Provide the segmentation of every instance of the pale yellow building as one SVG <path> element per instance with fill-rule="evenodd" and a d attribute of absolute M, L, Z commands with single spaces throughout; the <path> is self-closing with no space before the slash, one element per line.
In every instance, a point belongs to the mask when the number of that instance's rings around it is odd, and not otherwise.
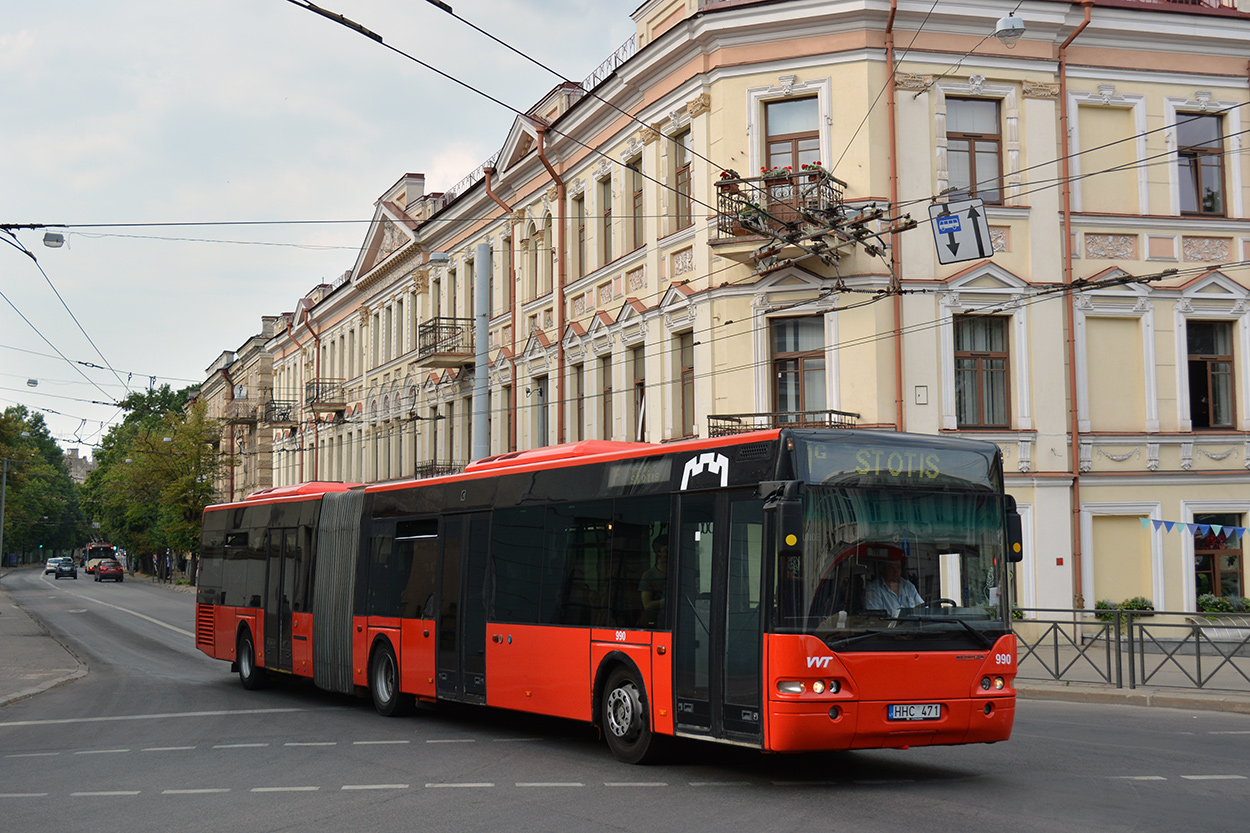
<path fill-rule="evenodd" d="M 1205 553 L 1192 534 L 1143 526 L 1142 519 L 1244 528 L 1250 521 L 1250 216 L 1250 172 L 1243 135 L 1250 126 L 1250 5 L 1242 1 L 1077 3 L 1025 0 L 1016 11 L 1026 30 L 1010 48 L 992 35 L 1009 8 L 991 2 L 648 0 L 634 12 L 638 33 L 585 83 L 560 83 L 514 124 L 498 153 L 446 194 L 426 193 L 422 175 L 406 174 L 382 195 L 356 264 L 338 283 L 318 287 L 282 318 L 271 340 L 275 400 L 295 404 L 296 417 L 274 425 L 274 483 L 310 480 L 378 481 L 453 471 L 474 456 L 474 416 L 484 415 L 489 454 L 589 438 L 659 442 L 793 420 L 981 437 L 1001 446 L 1026 524 L 1026 558 L 1017 570 L 1018 600 L 1023 607 L 1066 608 L 1141 595 L 1160 609 L 1193 610 L 1200 593 L 1246 594 L 1240 538 L 1208 536 Z M 487 299 L 486 397 L 474 395 L 476 301 Z"/>

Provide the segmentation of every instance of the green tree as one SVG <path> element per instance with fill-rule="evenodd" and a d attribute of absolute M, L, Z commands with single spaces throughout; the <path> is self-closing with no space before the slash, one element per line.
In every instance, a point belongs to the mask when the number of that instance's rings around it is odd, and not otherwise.
<path fill-rule="evenodd" d="M 72 479 L 62 451 L 50 434 L 41 414 L 29 412 L 24 406 L 12 406 L 0 416 L 0 456 L 9 460 L 6 488 L 4 547 L 7 552 L 34 553 L 42 549 L 47 556 L 59 551 L 70 551 L 87 540 L 86 519 L 79 502 L 79 489 Z"/>
<path fill-rule="evenodd" d="M 87 509 L 111 542 L 128 550 L 135 556 L 153 556 L 168 548 L 180 553 L 196 552 L 203 509 L 213 501 L 213 483 L 220 467 L 228 463 L 210 443 L 220 435 L 216 421 L 206 417 L 204 405 L 191 399 L 194 388 L 175 391 L 164 385 L 152 391 L 130 395 L 121 404 L 127 413 L 122 422 L 110 429 L 95 457 L 99 465 L 88 479 L 85 490 Z"/>

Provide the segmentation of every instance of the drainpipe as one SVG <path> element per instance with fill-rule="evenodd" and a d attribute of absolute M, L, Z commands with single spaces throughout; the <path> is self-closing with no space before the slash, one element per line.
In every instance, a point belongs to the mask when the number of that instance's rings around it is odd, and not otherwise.
<path fill-rule="evenodd" d="M 512 366 L 512 382 L 508 406 L 511 416 L 509 423 L 508 451 L 516 448 L 517 406 L 516 341 L 518 313 L 518 297 L 516 289 L 516 270 L 515 265 L 517 236 L 515 232 L 516 222 L 512 217 L 513 209 L 498 197 L 492 189 L 492 178 L 496 170 L 492 165 L 483 168 L 486 194 L 504 211 L 509 230 L 509 236 L 512 242 L 507 274 L 509 285 L 508 295 L 511 299 L 510 309 L 511 319 L 510 362 Z"/>
<path fill-rule="evenodd" d="M 234 460 L 236 448 L 233 427 L 229 431 L 229 444 L 231 463 L 229 470 L 228 480 L 230 493 L 229 502 L 235 502 L 235 479 L 234 475 L 235 469 Z M 221 372 L 229 394 L 227 402 L 234 402 L 234 386 L 229 374 L 228 368 L 222 368 Z"/>
<path fill-rule="evenodd" d="M 563 344 L 565 294 L 564 293 L 566 271 L 566 188 L 563 180 L 552 166 L 546 154 L 546 141 L 547 125 L 539 122 L 536 126 L 538 137 L 538 154 L 542 163 L 557 186 L 557 244 L 559 255 L 557 259 L 557 274 L 554 288 L 556 315 L 557 368 L 556 390 L 557 410 L 557 444 L 565 443 L 564 355 Z"/>
<path fill-rule="evenodd" d="M 905 431 L 903 368 L 902 310 L 901 287 L 902 260 L 900 248 L 901 236 L 897 230 L 891 233 L 891 255 L 892 263 L 891 288 L 895 291 L 893 295 L 893 310 L 894 324 L 893 341 L 896 411 L 895 422 L 897 431 Z M 896 98 L 893 86 L 893 75 L 895 64 L 893 27 L 897 10 L 897 0 L 891 0 L 889 15 L 885 31 L 885 41 L 888 76 L 887 83 L 890 87 L 887 102 L 889 150 L 890 160 L 890 199 L 892 207 L 899 205 L 899 181 L 897 151 L 897 127 Z"/>
<path fill-rule="evenodd" d="M 1073 574 L 1074 608 L 1084 609 L 1082 574 L 1079 444 L 1079 416 L 1077 407 L 1076 358 L 1074 298 L 1068 296 L 1065 310 L 1067 337 L 1070 431 L 1071 439 L 1070 455 L 1072 482 Z M 1066 74 L 1067 68 L 1067 48 L 1089 24 L 1094 0 L 1080 0 L 1084 10 L 1084 19 L 1058 49 L 1060 128 L 1061 147 L 1062 219 L 1065 258 L 1064 269 L 1064 283 L 1071 286 L 1073 279 L 1073 266 L 1071 212 L 1071 189 L 1068 133 L 1069 129 Z"/>

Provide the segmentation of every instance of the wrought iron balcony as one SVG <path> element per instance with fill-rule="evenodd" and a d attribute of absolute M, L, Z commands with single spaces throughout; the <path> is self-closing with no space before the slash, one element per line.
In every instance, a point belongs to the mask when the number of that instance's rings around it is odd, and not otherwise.
<path fill-rule="evenodd" d="M 424 366 L 443 367 L 457 367 L 472 363 L 475 355 L 474 342 L 474 319 L 438 317 L 429 320 L 421 324 L 418 329 L 418 362 Z"/>
<path fill-rule="evenodd" d="M 725 175 L 716 183 L 718 204 L 717 231 L 721 239 L 743 236 L 801 236 L 806 226 L 830 226 L 841 212 L 846 184 L 819 166 L 809 166 L 796 172 L 784 169 L 763 173 L 759 177 L 743 178 Z"/>
<path fill-rule="evenodd" d="M 812 410 L 808 411 L 795 411 L 737 414 L 708 416 L 708 437 L 717 437 L 768 429 L 785 428 L 854 428 L 860 415 L 856 413 L 833 410 Z"/>
<path fill-rule="evenodd" d="M 298 424 L 298 403 L 294 401 L 271 400 L 264 403 L 263 422 L 270 425 L 282 427 Z"/>
<path fill-rule="evenodd" d="M 346 408 L 346 393 L 343 379 L 321 378 L 306 382 L 305 388 L 305 403 L 313 412 L 319 414 L 343 412 Z"/>
<path fill-rule="evenodd" d="M 461 462 L 439 461 L 427 461 L 416 465 L 414 477 L 419 479 L 458 474 L 464 471 L 466 464 Z"/>
<path fill-rule="evenodd" d="M 257 423 L 257 403 L 249 399 L 236 399 L 226 401 L 224 404 L 223 421 L 229 425 L 252 424 Z"/>

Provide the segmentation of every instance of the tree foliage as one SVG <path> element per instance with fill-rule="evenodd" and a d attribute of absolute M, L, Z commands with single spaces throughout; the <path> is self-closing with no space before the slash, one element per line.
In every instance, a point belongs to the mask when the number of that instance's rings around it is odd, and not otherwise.
<path fill-rule="evenodd" d="M 50 434 L 41 414 L 29 412 L 24 406 L 12 406 L 0 414 L 0 458 L 8 460 L 5 482 L 5 509 L 3 547 L 6 552 L 32 552 L 42 547 L 45 551 L 72 550 L 88 539 L 87 522 L 79 502 L 79 489 L 72 479 L 62 451 Z"/>
<path fill-rule="evenodd" d="M 103 537 L 139 556 L 161 552 L 167 547 L 181 553 L 195 551 L 204 507 L 213 502 L 213 484 L 219 468 L 229 462 L 216 451 L 213 443 L 221 435 L 217 422 L 206 417 L 204 404 L 191 401 L 192 388 L 176 391 L 164 386 L 151 391 L 131 394 L 120 404 L 127 412 L 122 422 L 111 428 L 96 453 L 97 469 L 90 475 L 84 490 L 87 510 L 98 523 Z"/>

